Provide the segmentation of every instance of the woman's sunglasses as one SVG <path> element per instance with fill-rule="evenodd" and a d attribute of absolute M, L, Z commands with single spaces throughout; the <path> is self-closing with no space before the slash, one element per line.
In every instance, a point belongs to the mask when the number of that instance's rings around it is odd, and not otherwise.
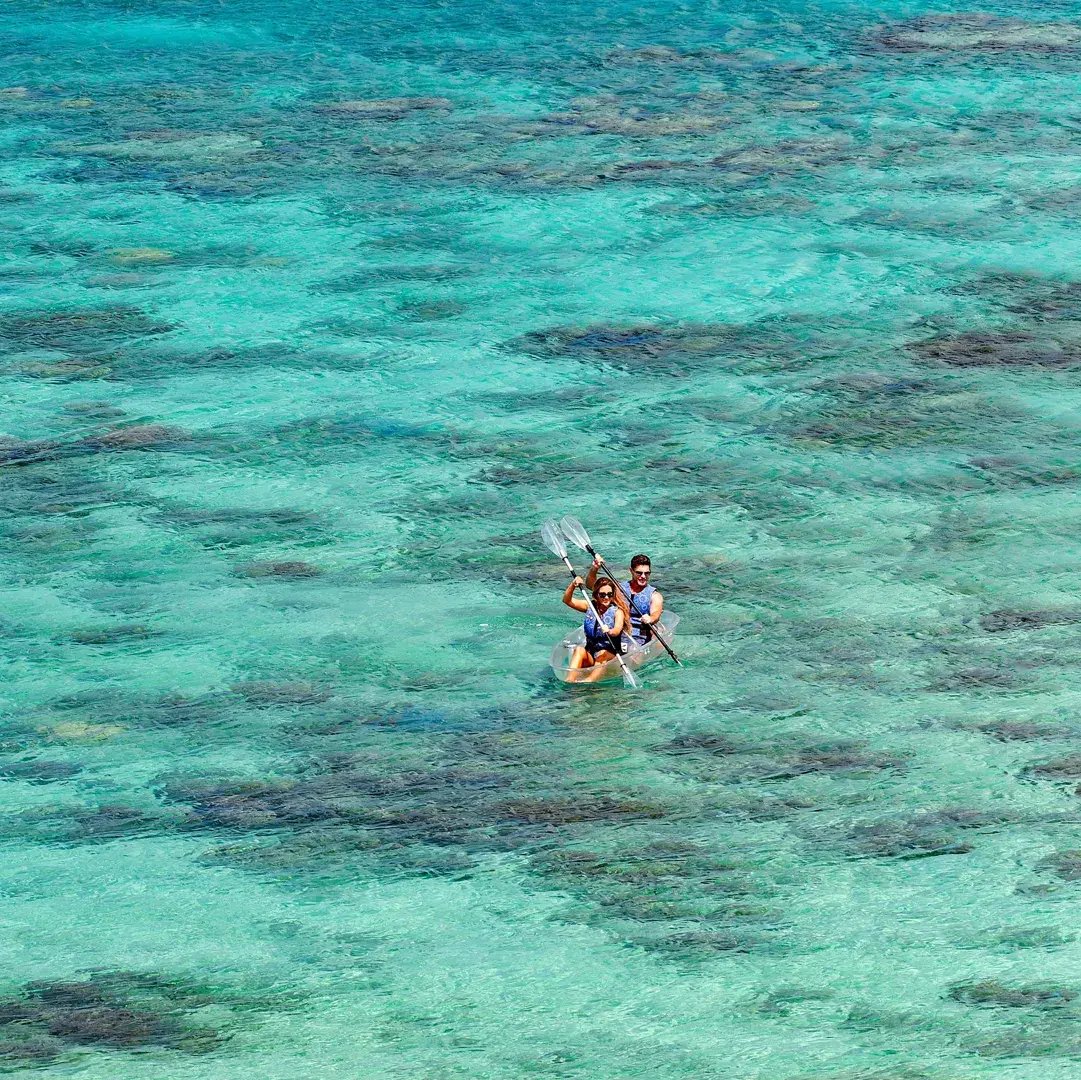
<path fill-rule="evenodd" d="M 596 594 L 597 598 L 605 598 L 610 599 L 614 597 L 614 593 L 610 591 L 600 592 Z"/>

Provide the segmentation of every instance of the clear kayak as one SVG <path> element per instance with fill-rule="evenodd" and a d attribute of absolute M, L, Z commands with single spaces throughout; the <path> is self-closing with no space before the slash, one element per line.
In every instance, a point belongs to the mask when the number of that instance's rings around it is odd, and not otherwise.
<path fill-rule="evenodd" d="M 556 678 L 563 682 L 571 682 L 572 670 L 569 665 L 575 648 L 585 644 L 584 630 L 580 625 L 575 633 L 557 643 L 551 652 L 550 665 Z M 623 656 L 624 661 L 631 670 L 635 670 L 656 657 L 667 655 L 659 642 L 654 639 L 644 646 L 633 645 Z M 661 616 L 659 627 L 666 640 L 670 645 L 680 619 L 677 614 L 666 611 Z M 601 666 L 601 674 L 589 682 L 601 682 L 622 678 L 622 670 L 618 660 L 614 658 Z M 596 667 L 585 669 L 584 673 L 594 674 Z"/>

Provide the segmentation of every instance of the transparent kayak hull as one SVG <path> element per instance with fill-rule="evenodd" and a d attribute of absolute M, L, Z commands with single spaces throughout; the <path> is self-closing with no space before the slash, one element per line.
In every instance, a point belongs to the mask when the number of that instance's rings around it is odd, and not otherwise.
<path fill-rule="evenodd" d="M 580 626 L 575 633 L 556 643 L 551 652 L 550 665 L 556 678 L 563 682 L 571 682 L 570 660 L 576 647 L 583 646 L 585 642 L 584 630 Z M 635 646 L 622 657 L 630 670 L 636 670 L 657 657 L 667 655 L 660 643 L 653 639 L 644 647 Z M 659 626 L 667 641 L 670 645 L 680 619 L 679 615 L 666 611 L 662 615 Z M 617 659 L 612 659 L 601 666 L 602 674 L 590 682 L 605 682 L 609 680 L 622 678 L 622 670 Z M 583 673 L 593 674 L 596 668 L 587 668 Z"/>

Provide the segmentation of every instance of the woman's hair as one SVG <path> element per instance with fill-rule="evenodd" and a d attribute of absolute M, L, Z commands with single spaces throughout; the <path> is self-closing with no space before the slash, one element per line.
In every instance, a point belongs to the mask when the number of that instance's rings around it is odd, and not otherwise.
<path fill-rule="evenodd" d="M 598 591 L 604 586 L 611 586 L 613 593 L 613 601 L 623 612 L 625 620 L 629 619 L 630 615 L 629 609 L 626 597 L 622 589 L 618 587 L 612 579 L 607 577 L 598 577 L 595 582 L 592 592 L 592 596 L 596 601 Z"/>

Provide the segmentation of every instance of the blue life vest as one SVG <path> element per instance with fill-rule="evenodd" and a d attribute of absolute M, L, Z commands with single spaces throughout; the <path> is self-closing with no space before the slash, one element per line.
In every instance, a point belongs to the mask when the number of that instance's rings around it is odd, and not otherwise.
<path fill-rule="evenodd" d="M 583 624 L 586 640 L 585 647 L 593 655 L 602 650 L 613 652 L 619 651 L 619 637 L 613 638 L 599 628 L 591 612 L 587 612 Z M 610 630 L 614 628 L 618 607 L 613 603 L 601 617 L 602 624 Z"/>
<path fill-rule="evenodd" d="M 631 581 L 620 583 L 620 587 L 628 601 L 631 623 L 631 634 L 638 645 L 645 645 L 649 639 L 648 635 L 644 632 L 641 622 L 641 617 L 650 613 L 652 598 L 656 590 L 652 583 L 636 594 L 631 591 Z"/>

